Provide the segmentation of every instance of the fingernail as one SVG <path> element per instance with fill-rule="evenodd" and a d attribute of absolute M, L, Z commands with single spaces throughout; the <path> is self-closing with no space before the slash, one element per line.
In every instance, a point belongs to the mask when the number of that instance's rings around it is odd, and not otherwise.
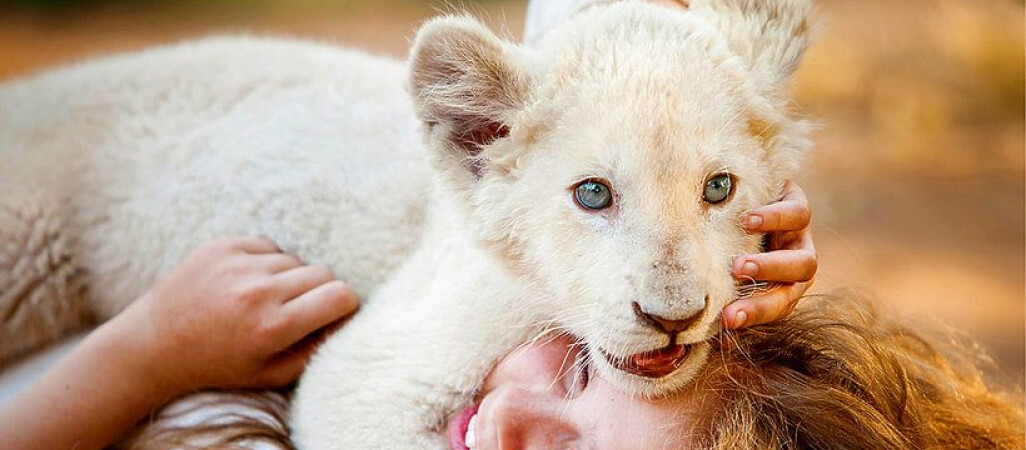
<path fill-rule="evenodd" d="M 744 326 L 747 321 L 747 313 L 742 310 L 736 313 L 734 319 L 732 329 L 739 329 Z"/>
<path fill-rule="evenodd" d="M 756 276 L 758 272 L 758 265 L 752 261 L 748 261 L 743 264 L 740 273 L 740 275 L 752 277 Z"/>
<path fill-rule="evenodd" d="M 750 214 L 745 218 L 744 225 L 746 229 L 752 230 L 757 229 L 762 225 L 763 221 L 762 217 L 754 214 Z"/>

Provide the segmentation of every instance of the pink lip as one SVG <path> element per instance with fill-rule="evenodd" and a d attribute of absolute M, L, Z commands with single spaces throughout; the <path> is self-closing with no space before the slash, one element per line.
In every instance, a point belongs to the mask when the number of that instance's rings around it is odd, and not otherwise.
<path fill-rule="evenodd" d="M 469 450 L 464 440 L 468 429 L 470 419 L 478 412 L 480 404 L 476 404 L 462 410 L 451 418 L 448 425 L 449 439 L 449 445 L 451 450 Z"/>
<path fill-rule="evenodd" d="M 690 345 L 671 344 L 664 348 L 637 354 L 624 358 L 614 357 L 604 351 L 600 351 L 609 363 L 618 369 L 645 378 L 662 378 L 674 372 L 682 364 L 689 354 Z"/>

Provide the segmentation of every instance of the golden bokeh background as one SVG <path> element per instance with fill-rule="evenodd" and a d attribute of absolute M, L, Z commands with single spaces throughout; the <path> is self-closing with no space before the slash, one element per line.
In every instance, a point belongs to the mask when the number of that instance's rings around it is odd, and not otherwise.
<path fill-rule="evenodd" d="M 907 319 L 935 318 L 968 332 L 991 351 L 1008 381 L 1022 387 L 1024 367 L 1024 137 L 1024 8 L 1021 0 L 819 0 L 819 35 L 796 79 L 798 104 L 821 124 L 814 151 L 798 180 L 811 195 L 821 269 L 814 292 L 853 287 L 868 291 Z M 436 13 L 466 8 L 514 40 L 520 35 L 525 2 L 512 0 L 468 1 L 462 4 L 408 0 L 236 0 L 146 1 L 0 0 L 0 82 L 91 57 L 208 35 L 244 33 L 312 38 L 402 57 L 418 23 Z"/>

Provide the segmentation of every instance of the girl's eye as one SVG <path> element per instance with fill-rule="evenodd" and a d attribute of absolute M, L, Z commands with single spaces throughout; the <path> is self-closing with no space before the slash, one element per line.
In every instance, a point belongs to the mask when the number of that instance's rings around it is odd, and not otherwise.
<path fill-rule="evenodd" d="M 721 173 L 713 176 L 707 180 L 704 188 L 703 199 L 706 202 L 712 204 L 718 204 L 728 199 L 733 190 L 733 181 L 730 175 L 725 173 Z"/>
<path fill-rule="evenodd" d="M 574 366 L 576 371 L 575 376 L 575 381 L 576 391 L 579 393 L 584 391 L 590 382 L 591 372 L 591 368 L 589 362 L 588 352 L 586 348 L 579 351 L 574 362 Z"/>
<path fill-rule="evenodd" d="M 575 202 L 580 206 L 588 210 L 594 211 L 598 211 L 609 207 L 613 201 L 613 197 L 611 189 L 605 182 L 598 180 L 586 180 L 578 184 L 574 189 L 574 194 Z"/>

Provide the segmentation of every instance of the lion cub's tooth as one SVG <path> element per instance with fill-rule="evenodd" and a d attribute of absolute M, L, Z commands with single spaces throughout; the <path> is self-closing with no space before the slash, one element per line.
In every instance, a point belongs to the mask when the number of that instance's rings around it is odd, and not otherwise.
<path fill-rule="evenodd" d="M 476 434 L 475 429 L 477 418 L 476 414 L 472 416 L 468 423 L 468 427 L 465 436 L 465 444 L 469 449 L 474 450 L 476 446 Z"/>

